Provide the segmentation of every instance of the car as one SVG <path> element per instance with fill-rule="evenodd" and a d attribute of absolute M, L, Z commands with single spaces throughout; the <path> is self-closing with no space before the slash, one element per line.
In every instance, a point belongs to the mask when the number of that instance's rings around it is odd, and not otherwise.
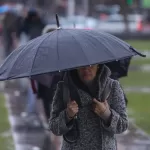
<path fill-rule="evenodd" d="M 105 32 L 116 33 L 120 33 L 125 32 L 126 28 L 126 24 L 125 26 L 123 15 L 117 14 L 113 15 L 110 15 L 107 19 L 103 20 L 100 20 L 99 23 L 98 29 Z M 142 16 L 140 15 L 128 15 L 129 28 L 130 32 L 136 32 L 141 30 L 140 27 L 140 25 L 142 21 Z"/>

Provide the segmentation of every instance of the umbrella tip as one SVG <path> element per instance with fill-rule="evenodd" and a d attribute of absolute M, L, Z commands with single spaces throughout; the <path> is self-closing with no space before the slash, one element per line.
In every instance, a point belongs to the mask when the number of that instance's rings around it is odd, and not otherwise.
<path fill-rule="evenodd" d="M 139 52 L 131 46 L 130 45 L 130 49 L 136 53 L 138 55 L 142 57 L 146 57 L 147 56 Z"/>
<path fill-rule="evenodd" d="M 56 18 L 57 28 L 60 29 L 60 26 L 58 14 L 56 14 Z"/>

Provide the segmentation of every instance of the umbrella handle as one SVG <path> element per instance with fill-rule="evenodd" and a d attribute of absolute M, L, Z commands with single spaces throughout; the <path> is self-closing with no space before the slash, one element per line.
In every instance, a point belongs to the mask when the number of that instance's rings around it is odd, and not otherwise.
<path fill-rule="evenodd" d="M 69 94 L 70 98 L 69 101 L 73 100 L 72 99 L 71 84 L 69 78 L 69 72 L 66 72 L 67 76 L 67 81 L 68 79 L 67 83 L 68 81 Z"/>

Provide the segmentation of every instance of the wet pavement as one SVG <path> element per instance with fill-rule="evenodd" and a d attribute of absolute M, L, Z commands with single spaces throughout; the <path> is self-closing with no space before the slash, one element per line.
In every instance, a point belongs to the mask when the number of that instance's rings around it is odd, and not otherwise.
<path fill-rule="evenodd" d="M 150 136 L 145 133 L 145 132 L 140 129 L 135 125 L 131 122 L 130 122 L 128 131 L 123 134 L 119 135 L 117 135 L 117 140 L 120 146 L 121 147 L 117 149 L 119 150 L 150 150 Z"/>
<path fill-rule="evenodd" d="M 19 82 L 16 81 L 14 82 L 7 81 L 6 85 L 5 86 L 5 96 L 9 113 L 9 120 L 11 125 L 13 137 L 15 145 L 15 150 L 51 150 L 51 144 L 48 133 L 47 132 L 44 128 L 40 119 L 40 116 L 32 116 L 34 117 L 29 116 L 29 118 L 24 117 L 21 115 L 22 113 L 25 109 L 26 98 L 26 94 L 19 90 L 20 88 Z M 36 125 L 33 125 L 33 122 L 36 122 Z M 18 93 L 18 94 L 15 93 L 19 92 Z"/>
<path fill-rule="evenodd" d="M 131 87 L 125 87 L 123 88 L 126 93 L 134 93 L 132 92 L 141 93 L 150 93 L 150 87 L 145 87 L 147 86 L 143 87 L 145 86 L 138 87 L 132 86 L 133 87 L 129 86 Z"/>

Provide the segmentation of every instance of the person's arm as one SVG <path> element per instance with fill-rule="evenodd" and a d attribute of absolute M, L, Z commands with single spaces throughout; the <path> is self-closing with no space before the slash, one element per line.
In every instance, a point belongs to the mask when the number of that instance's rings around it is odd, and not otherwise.
<path fill-rule="evenodd" d="M 118 81 L 114 81 L 113 86 L 112 85 L 113 90 L 112 93 L 113 91 L 112 103 L 109 109 L 111 111 L 107 111 L 106 116 L 103 116 L 107 122 L 108 123 L 103 122 L 103 124 L 102 124 L 105 130 L 106 130 L 113 133 L 114 134 L 119 134 L 127 130 L 128 126 L 128 119 L 126 110 L 126 106 L 124 96 L 123 91 Z"/>
<path fill-rule="evenodd" d="M 49 120 L 49 128 L 54 134 L 59 136 L 62 135 L 66 134 L 68 131 L 72 129 L 73 125 L 73 120 L 69 118 L 68 117 L 66 111 L 66 109 L 63 102 L 63 82 L 59 82 L 57 86 L 57 87 L 53 100 L 52 107 L 51 116 Z"/>

